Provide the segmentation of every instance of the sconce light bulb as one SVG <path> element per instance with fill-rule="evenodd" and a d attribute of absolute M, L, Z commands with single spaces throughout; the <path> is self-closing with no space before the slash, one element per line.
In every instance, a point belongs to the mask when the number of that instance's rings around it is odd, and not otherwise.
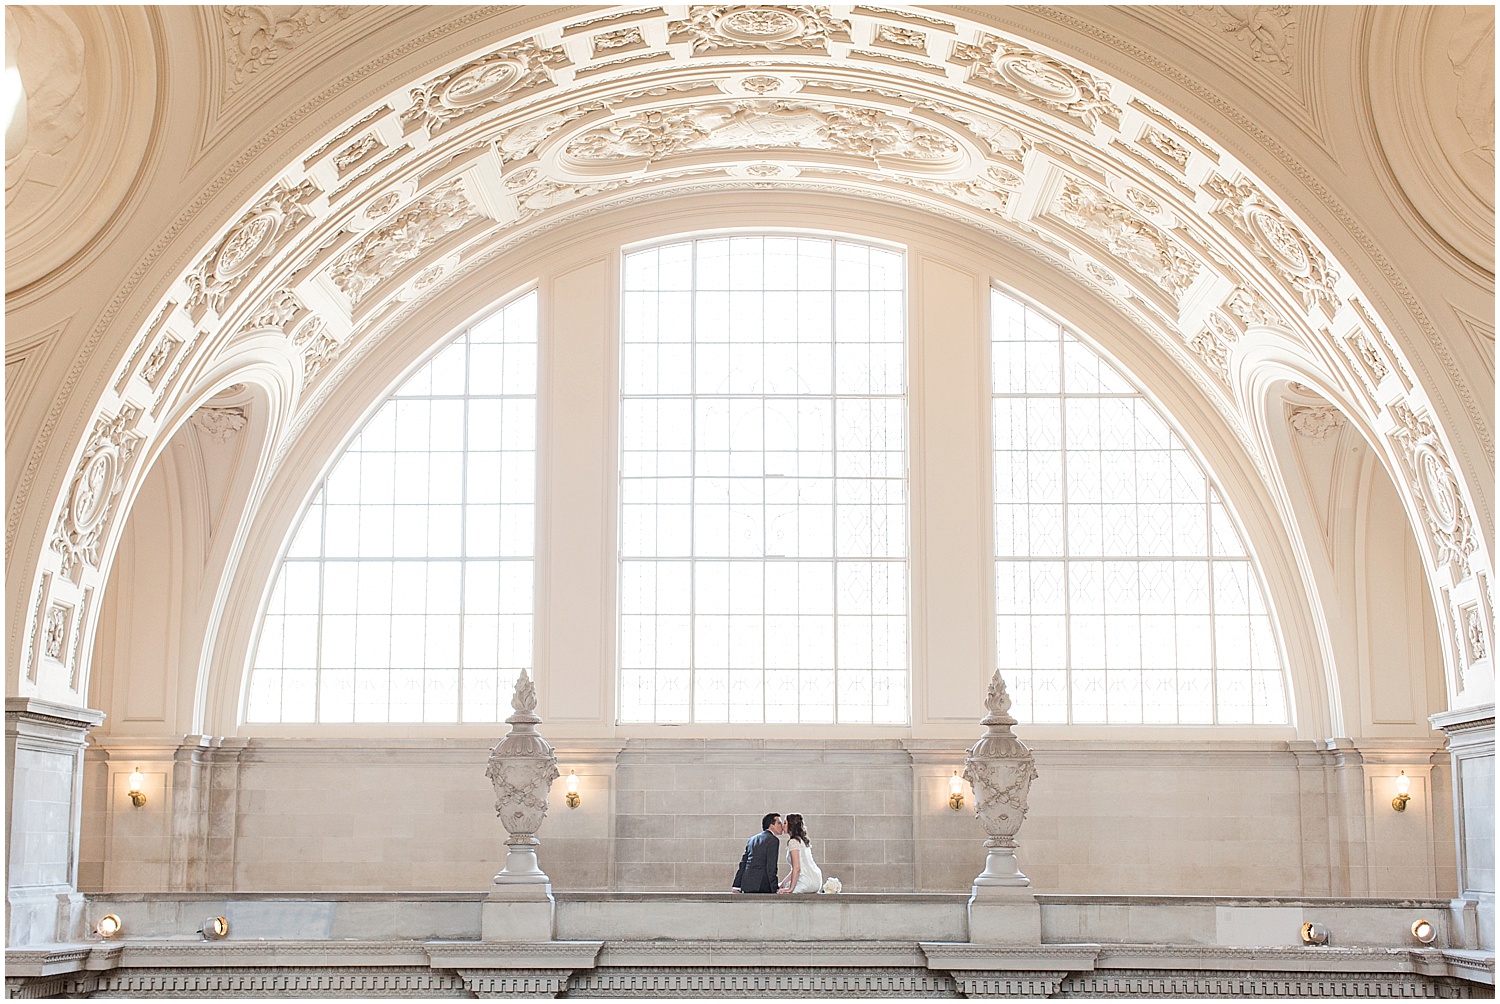
<path fill-rule="evenodd" d="M 578 793 L 578 779 L 576 775 L 576 771 L 570 770 L 566 783 L 566 804 L 570 809 L 579 807 L 580 802 L 580 797 Z"/>
<path fill-rule="evenodd" d="M 962 807 L 964 799 L 963 792 L 963 779 L 958 770 L 955 769 L 949 781 L 950 796 L 949 801 L 950 807 L 954 810 L 958 810 Z"/>
<path fill-rule="evenodd" d="M 1399 812 L 1404 812 L 1410 799 L 1409 791 L 1410 781 L 1403 770 L 1398 777 L 1396 784 L 1397 793 L 1392 800 L 1392 808 Z"/>
<path fill-rule="evenodd" d="M 138 767 L 129 776 L 127 793 L 136 809 L 146 804 L 147 798 L 143 790 L 144 780 Z"/>

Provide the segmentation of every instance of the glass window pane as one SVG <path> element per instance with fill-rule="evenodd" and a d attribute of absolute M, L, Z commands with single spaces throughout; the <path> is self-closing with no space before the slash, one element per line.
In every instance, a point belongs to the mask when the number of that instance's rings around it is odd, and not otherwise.
<path fill-rule="evenodd" d="M 454 339 L 392 393 L 331 471 L 296 529 L 262 625 L 246 712 L 253 722 L 496 722 L 508 709 L 497 688 L 513 686 L 516 671 L 530 665 L 535 473 L 535 392 L 536 294 L 529 294 L 505 306 Z"/>
<path fill-rule="evenodd" d="M 1285 678 L 1277 639 L 1255 568 L 1230 515 L 1202 469 L 1161 413 L 1114 365 L 1073 334 L 1018 299 L 991 291 L 997 663 L 1011 687 L 1019 720 L 1033 722 L 1196 724 L 1219 722 L 1283 724 L 1288 721 Z"/>
<path fill-rule="evenodd" d="M 902 253 L 817 237 L 736 236 L 679 242 L 626 255 L 621 339 L 620 720 L 627 722 L 907 722 L 905 303 Z M 671 283 L 663 278 L 667 260 L 681 263 Z"/>

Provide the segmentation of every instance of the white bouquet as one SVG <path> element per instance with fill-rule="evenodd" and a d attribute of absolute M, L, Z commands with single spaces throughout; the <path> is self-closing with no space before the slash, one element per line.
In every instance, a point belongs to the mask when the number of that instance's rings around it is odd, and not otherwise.
<path fill-rule="evenodd" d="M 830 877 L 824 883 L 820 891 L 827 894 L 840 893 L 842 890 L 842 882 L 836 877 Z"/>

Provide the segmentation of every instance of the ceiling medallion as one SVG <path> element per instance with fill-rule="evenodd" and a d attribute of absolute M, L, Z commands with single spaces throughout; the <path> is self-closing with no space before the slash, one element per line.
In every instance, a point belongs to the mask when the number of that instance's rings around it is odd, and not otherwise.
<path fill-rule="evenodd" d="M 753 43 L 782 42 L 799 36 L 806 30 L 803 22 L 788 11 L 767 7 L 751 7 L 732 11 L 721 17 L 717 24 L 719 31 L 728 38 L 738 41 Z"/>

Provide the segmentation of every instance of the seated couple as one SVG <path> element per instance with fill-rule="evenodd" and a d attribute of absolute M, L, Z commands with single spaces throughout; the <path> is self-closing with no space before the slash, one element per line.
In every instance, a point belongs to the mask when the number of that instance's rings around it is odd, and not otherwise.
<path fill-rule="evenodd" d="M 813 856 L 801 814 L 788 814 L 784 821 L 779 813 L 772 812 L 765 815 L 762 822 L 763 830 L 749 839 L 730 890 L 736 893 L 816 893 L 821 891 L 823 876 Z M 779 836 L 786 833 L 789 875 L 778 883 Z"/>

